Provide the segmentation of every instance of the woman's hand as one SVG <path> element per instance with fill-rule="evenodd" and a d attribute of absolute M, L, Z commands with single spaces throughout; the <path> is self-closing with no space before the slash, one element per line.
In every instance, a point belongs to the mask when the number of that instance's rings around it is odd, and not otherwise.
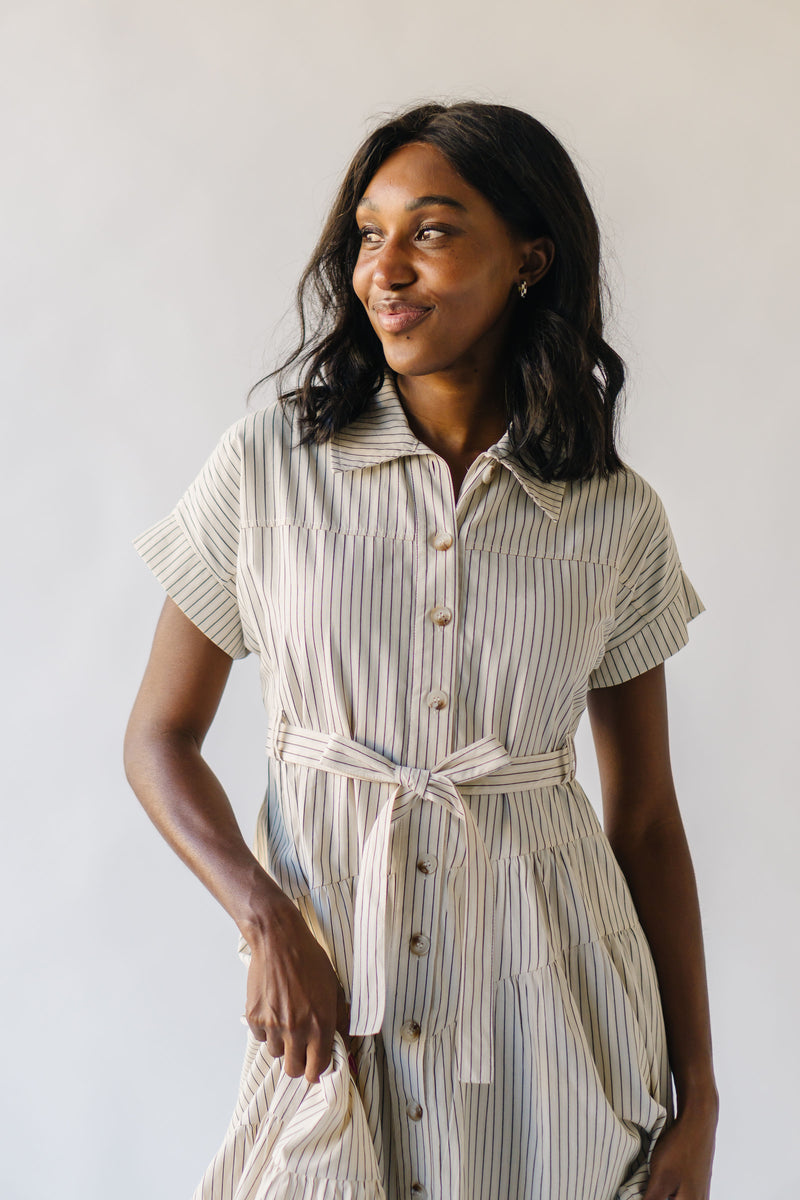
<path fill-rule="evenodd" d="M 674 1123 L 658 1140 L 652 1155 L 649 1185 L 642 1200 L 709 1200 L 711 1174 L 717 1119 L 717 1105 L 714 1099 L 696 1108 L 687 1106 Z"/>
<path fill-rule="evenodd" d="M 349 1049 L 349 1010 L 342 987 L 324 950 L 313 936 L 293 903 L 286 899 L 271 905 L 269 924 L 258 936 L 246 935 L 252 956 L 247 981 L 247 1022 L 254 1036 L 265 1043 L 270 1054 L 284 1057 L 284 1071 L 292 1077 L 305 1076 L 309 1082 L 316 1082 L 331 1060 L 334 1035 L 338 1029 Z"/>

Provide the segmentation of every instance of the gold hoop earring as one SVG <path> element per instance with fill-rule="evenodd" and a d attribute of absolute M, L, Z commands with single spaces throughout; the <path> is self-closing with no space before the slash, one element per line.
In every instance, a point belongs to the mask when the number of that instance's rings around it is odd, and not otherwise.
<path fill-rule="evenodd" d="M 518 285 L 518 290 L 520 298 L 523 299 L 525 298 L 528 290 L 528 286 L 526 281 L 522 280 Z"/>

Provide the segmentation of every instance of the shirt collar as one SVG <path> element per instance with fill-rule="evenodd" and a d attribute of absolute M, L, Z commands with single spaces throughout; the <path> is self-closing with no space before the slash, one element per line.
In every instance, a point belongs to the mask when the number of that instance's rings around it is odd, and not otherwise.
<path fill-rule="evenodd" d="M 560 517 L 566 482 L 562 480 L 546 481 L 519 459 L 512 448 L 508 431 L 488 452 L 499 459 L 502 465 L 509 469 L 526 492 L 554 522 Z"/>
<path fill-rule="evenodd" d="M 392 379 L 387 375 L 383 384 L 360 416 L 332 436 L 329 442 L 332 470 L 347 471 L 375 466 L 400 457 L 431 453 L 431 449 L 418 439 L 410 428 Z M 525 491 L 553 521 L 560 516 L 565 485 L 565 481 L 545 481 L 518 459 L 511 446 L 508 431 L 485 453 L 510 471 Z"/>

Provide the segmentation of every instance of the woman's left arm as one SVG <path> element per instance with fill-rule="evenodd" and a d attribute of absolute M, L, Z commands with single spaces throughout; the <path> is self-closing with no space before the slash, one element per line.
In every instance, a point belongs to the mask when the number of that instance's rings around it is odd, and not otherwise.
<path fill-rule="evenodd" d="M 708 1000 L 700 916 L 694 873 L 676 797 L 670 764 L 665 676 L 663 664 L 621 685 L 590 690 L 588 707 L 599 766 L 606 833 L 629 887 L 656 964 L 667 1033 L 669 1055 L 677 1096 L 677 1120 L 660 1138 L 652 1155 L 650 1183 L 643 1200 L 708 1200 L 718 1105 L 713 1069 Z"/>

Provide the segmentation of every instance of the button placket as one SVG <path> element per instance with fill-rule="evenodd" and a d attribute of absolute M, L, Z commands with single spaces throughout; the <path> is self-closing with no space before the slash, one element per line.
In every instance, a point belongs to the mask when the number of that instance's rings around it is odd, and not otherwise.
<path fill-rule="evenodd" d="M 433 763 L 445 757 L 451 750 L 450 700 L 453 688 L 457 644 L 456 631 L 457 621 L 458 551 L 457 520 L 450 472 L 445 462 L 433 453 L 427 456 L 429 472 L 424 473 L 416 509 L 417 544 L 414 573 L 416 634 L 413 658 L 410 663 L 410 694 L 416 698 L 417 714 L 410 710 L 408 729 L 406 761 L 422 764 Z"/>
<path fill-rule="evenodd" d="M 454 531 L 456 519 L 451 486 L 446 486 L 450 482 L 449 471 L 444 463 L 437 459 L 434 477 L 439 484 L 436 495 L 432 496 L 436 514 L 431 512 L 433 531 L 426 543 L 434 549 L 428 551 L 426 565 L 425 586 L 428 600 L 426 630 L 423 636 L 424 652 L 430 683 L 426 702 L 432 713 L 445 713 L 449 708 L 449 695 L 454 667 L 455 635 L 454 603 L 457 583 L 457 558 Z M 449 748 L 450 722 L 443 719 L 433 740 L 439 753 L 446 753 Z M 429 737 L 426 749 L 429 754 L 433 744 Z"/>

